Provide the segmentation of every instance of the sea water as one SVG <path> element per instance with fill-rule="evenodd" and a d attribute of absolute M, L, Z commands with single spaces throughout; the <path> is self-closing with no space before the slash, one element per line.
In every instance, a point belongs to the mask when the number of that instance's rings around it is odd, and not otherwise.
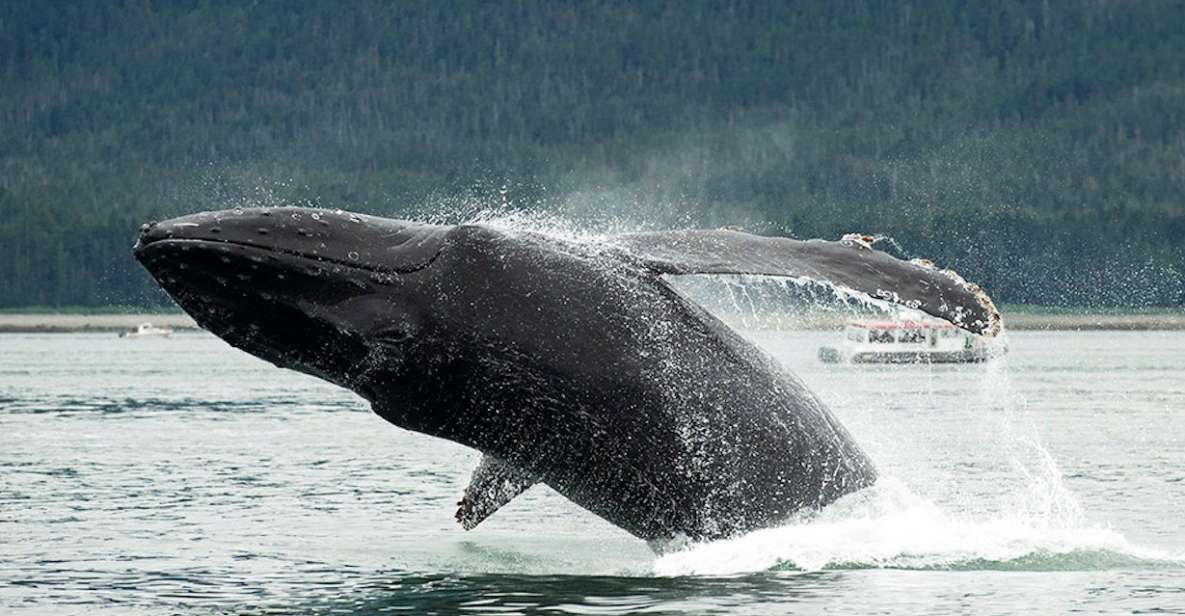
<path fill-rule="evenodd" d="M 826 332 L 751 331 L 747 334 L 820 394 L 877 465 L 882 479 L 872 488 L 846 497 L 826 509 L 731 540 L 684 546 L 659 553 L 544 487 L 535 487 L 469 533 L 453 521 L 454 507 L 479 456 L 463 447 L 398 429 L 373 415 L 361 398 L 310 377 L 277 369 L 204 334 L 179 334 L 170 339 L 121 340 L 109 334 L 0 335 L 0 613 L 62 614 L 699 613 L 1134 613 L 1185 613 L 1185 332 L 1012 332 L 1004 361 L 966 366 L 830 366 L 818 362 L 814 353 L 837 336 Z"/>

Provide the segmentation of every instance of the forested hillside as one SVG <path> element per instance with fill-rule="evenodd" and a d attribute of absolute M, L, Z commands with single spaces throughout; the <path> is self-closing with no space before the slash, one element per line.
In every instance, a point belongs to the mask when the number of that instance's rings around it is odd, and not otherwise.
<path fill-rule="evenodd" d="M 830 237 L 855 230 L 892 236 L 905 256 L 927 256 L 981 282 L 1001 301 L 1047 304 L 1185 305 L 1185 4 L 1179 0 L 935 2 L 808 0 L 797 2 L 389 2 L 47 1 L 7 0 L 0 4 L 0 306 L 167 302 L 129 256 L 140 222 L 188 211 L 297 200 L 388 215 L 463 217 L 485 206 L 552 212 L 590 226 L 738 225 L 754 231 Z"/>

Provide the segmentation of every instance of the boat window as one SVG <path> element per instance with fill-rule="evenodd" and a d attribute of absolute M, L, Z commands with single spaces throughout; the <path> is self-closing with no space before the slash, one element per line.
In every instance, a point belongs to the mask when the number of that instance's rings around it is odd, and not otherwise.
<path fill-rule="evenodd" d="M 873 343 L 893 343 L 894 341 L 892 332 L 888 330 L 871 330 L 869 333 L 869 341 Z"/>
<path fill-rule="evenodd" d="M 917 329 L 901 329 L 898 334 L 898 341 L 902 343 L 919 343 L 924 342 L 925 338 L 923 330 Z"/>
<path fill-rule="evenodd" d="M 849 328 L 847 334 L 847 338 L 852 341 L 859 342 L 863 342 L 863 333 L 861 329 L 855 328 Z"/>

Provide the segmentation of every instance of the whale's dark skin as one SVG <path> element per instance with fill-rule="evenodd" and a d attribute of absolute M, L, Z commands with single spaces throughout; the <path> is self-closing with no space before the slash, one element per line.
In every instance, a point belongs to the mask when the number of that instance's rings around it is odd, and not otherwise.
<path fill-rule="evenodd" d="M 485 453 L 457 515 L 469 529 L 533 483 L 544 482 L 569 499 L 644 540 L 715 539 L 777 524 L 801 509 L 820 507 L 876 481 L 874 466 L 828 410 L 796 377 L 669 286 L 663 275 L 694 273 L 759 274 L 802 277 L 912 305 L 977 333 L 997 331 L 999 318 L 979 290 L 930 267 L 900 261 L 873 249 L 857 236 L 841 242 L 804 242 L 725 231 L 687 231 L 619 235 L 595 241 L 577 241 L 475 225 L 433 226 L 322 210 L 281 208 L 203 213 L 143 227 L 135 256 L 199 324 L 235 346 L 280 366 L 312 374 L 353 390 L 371 402 L 374 412 L 397 426 L 464 444 Z"/>

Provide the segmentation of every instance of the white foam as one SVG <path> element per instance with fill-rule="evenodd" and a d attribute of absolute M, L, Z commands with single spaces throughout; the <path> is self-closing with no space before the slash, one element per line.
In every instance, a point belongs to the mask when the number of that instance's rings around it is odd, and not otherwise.
<path fill-rule="evenodd" d="M 1104 527 L 1061 527 L 1051 523 L 1048 518 L 1019 515 L 986 520 L 949 514 L 929 501 L 912 493 L 901 481 L 884 477 L 875 486 L 844 498 L 807 519 L 793 522 L 781 527 L 759 530 L 734 539 L 697 544 L 659 557 L 652 566 L 656 575 L 725 575 L 781 568 L 813 571 L 831 568 L 894 568 L 919 569 L 975 567 L 978 562 L 1004 564 L 1028 557 L 1039 557 L 1048 561 L 1060 555 L 1091 553 L 1115 555 L 1109 560 L 1152 560 L 1170 562 L 1178 559 L 1155 551 L 1134 547 L 1121 534 Z"/>

